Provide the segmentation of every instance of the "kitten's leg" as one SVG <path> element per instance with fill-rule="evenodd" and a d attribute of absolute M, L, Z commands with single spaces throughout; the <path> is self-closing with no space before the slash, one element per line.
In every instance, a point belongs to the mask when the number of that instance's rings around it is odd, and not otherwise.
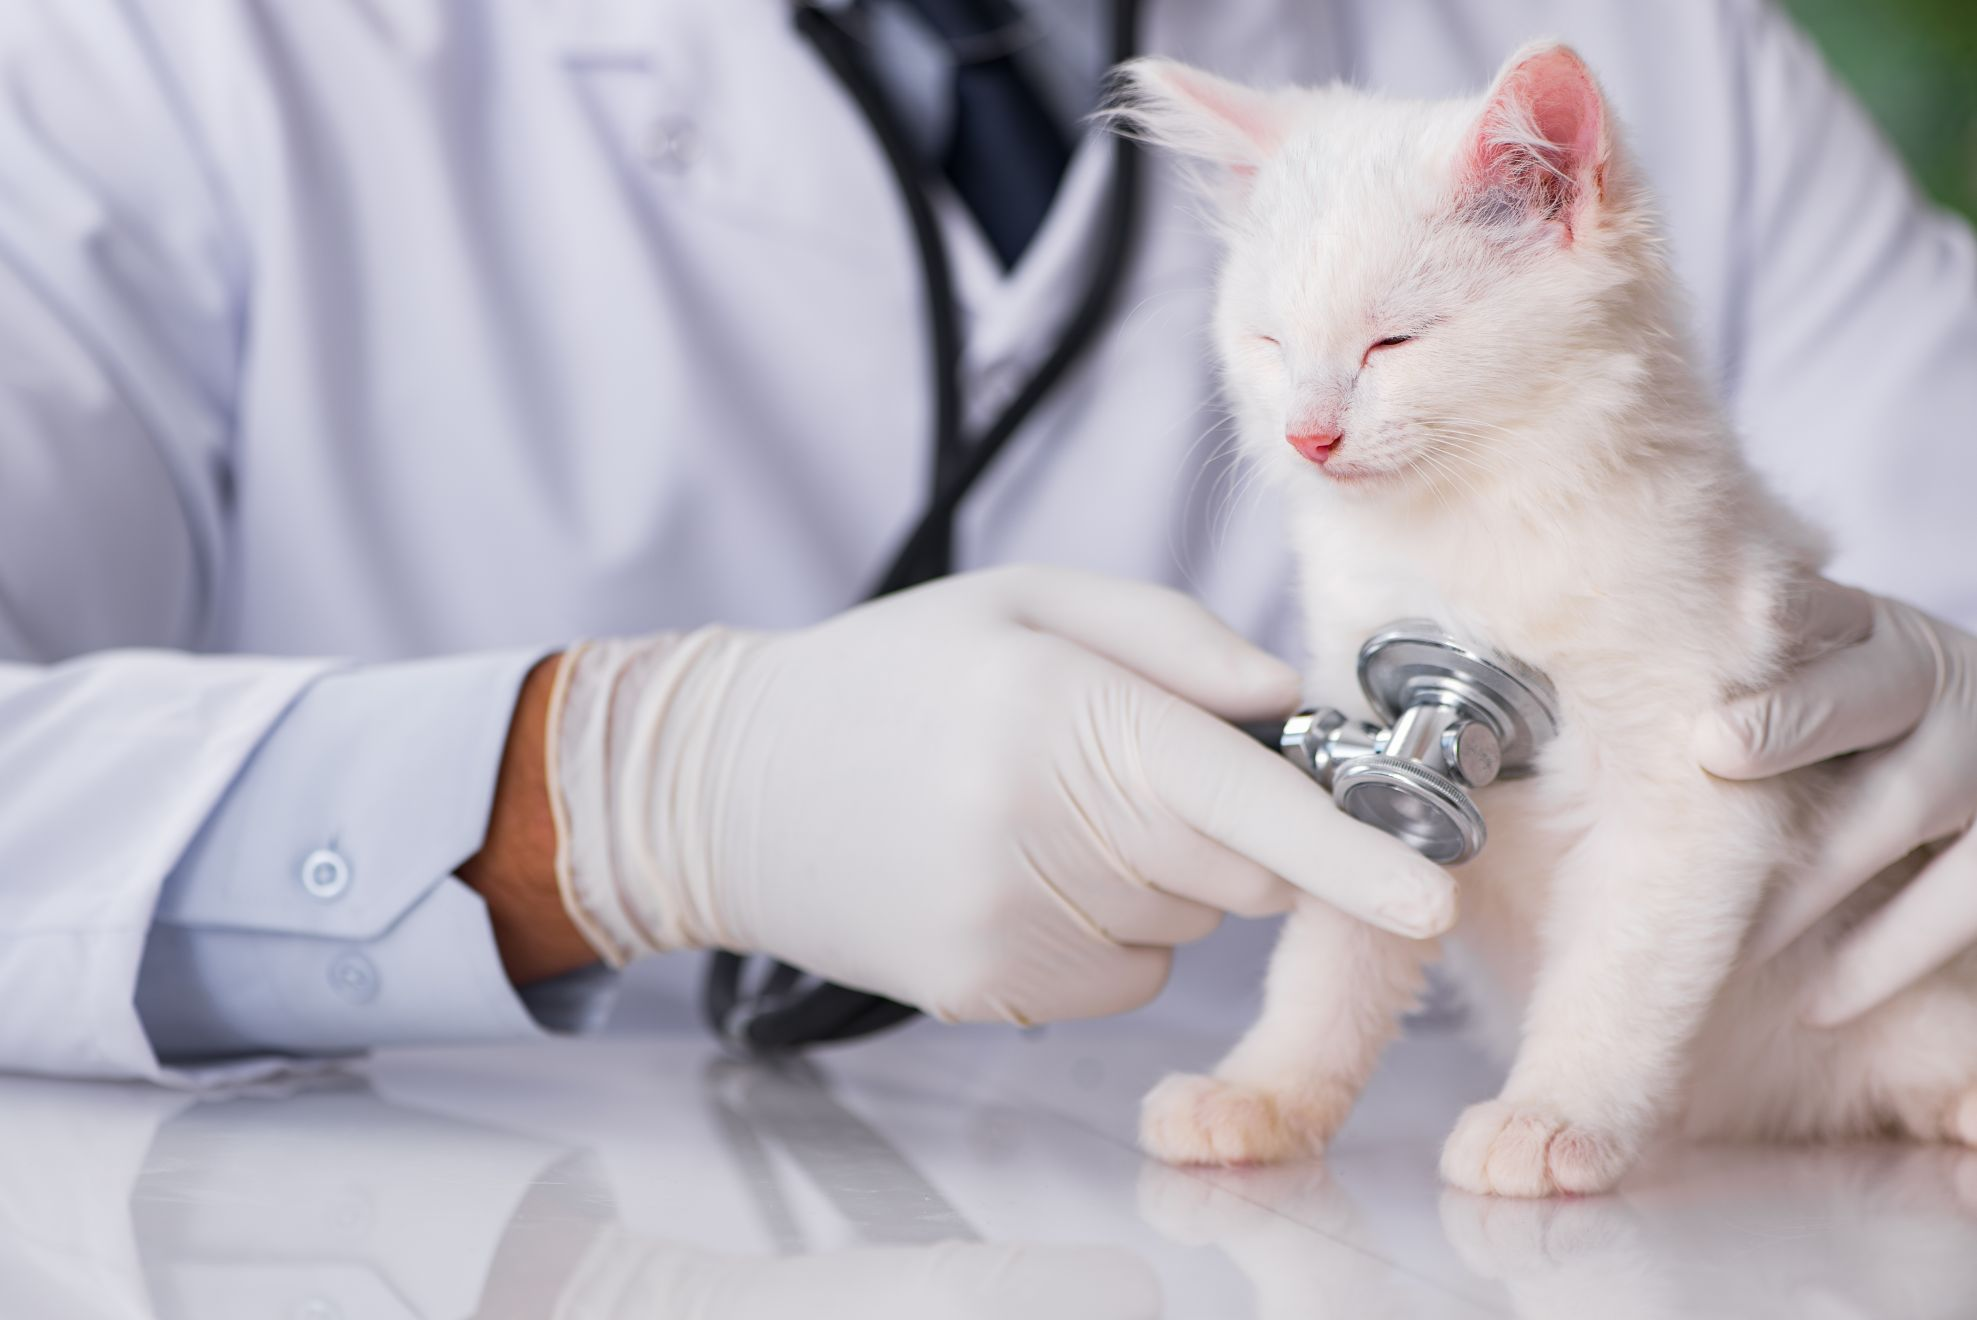
<path fill-rule="evenodd" d="M 1271 959 L 1263 1011 L 1258 1021 L 1210 1076 L 1171 1074 L 1148 1094 L 1142 1108 L 1141 1144 L 1148 1153 L 1174 1163 L 1232 1164 L 1273 1162 L 1319 1154 L 1345 1117 L 1422 983 L 1422 966 L 1435 945 L 1382 933 L 1322 903 L 1301 904 L 1288 918 Z"/>
<path fill-rule="evenodd" d="M 1558 865 L 1543 938 L 1544 953 L 1516 1060 L 1499 1098 L 1473 1106 L 1460 1119 L 1442 1153 L 1442 1176 L 1462 1190 L 1522 1196 L 1605 1191 L 1633 1163 L 1682 1077 L 1689 1047 L 1731 967 L 1778 845 L 1762 799 L 1743 789 L 1708 790 L 1698 785 L 1683 793 L 1623 793 Z"/>

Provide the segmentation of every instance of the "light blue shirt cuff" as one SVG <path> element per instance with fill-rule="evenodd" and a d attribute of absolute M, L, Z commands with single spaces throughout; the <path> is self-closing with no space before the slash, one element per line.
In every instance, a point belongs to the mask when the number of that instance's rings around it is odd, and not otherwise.
<path fill-rule="evenodd" d="M 540 652 L 517 652 L 360 667 L 327 675 L 311 686 L 264 739 L 164 885 L 138 978 L 137 1007 L 155 1051 L 170 1063 L 254 1053 L 343 1054 L 383 1045 L 498 1039 L 597 1026 L 609 1008 L 617 978 L 597 967 L 517 992 L 503 973 L 483 900 L 450 873 L 480 847 L 518 690 Z"/>

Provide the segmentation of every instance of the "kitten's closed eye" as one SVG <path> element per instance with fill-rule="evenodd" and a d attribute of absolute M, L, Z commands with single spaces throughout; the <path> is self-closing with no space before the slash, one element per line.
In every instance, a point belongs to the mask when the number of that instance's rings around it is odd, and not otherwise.
<path fill-rule="evenodd" d="M 1399 346 L 1410 342 L 1418 336 L 1411 334 L 1404 334 L 1386 337 L 1369 345 L 1362 355 L 1361 368 L 1365 366 L 1376 351 Z"/>

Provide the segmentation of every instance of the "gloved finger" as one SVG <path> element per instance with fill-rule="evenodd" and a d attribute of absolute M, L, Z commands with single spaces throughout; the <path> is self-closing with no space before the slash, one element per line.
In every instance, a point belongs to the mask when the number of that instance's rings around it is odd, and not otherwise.
<path fill-rule="evenodd" d="M 1152 878 L 1133 871 L 1080 895 L 1078 913 L 1093 926 L 1094 933 L 1111 943 L 1171 947 L 1205 938 L 1218 926 L 1224 914 L 1212 906 L 1164 891 Z"/>
<path fill-rule="evenodd" d="M 1251 919 L 1275 916 L 1292 910 L 1302 891 L 1265 867 L 1213 839 L 1193 834 L 1190 841 L 1170 847 L 1148 873 L 1164 892 L 1188 898 L 1212 911 Z"/>
<path fill-rule="evenodd" d="M 1834 1027 L 1860 1016 L 1977 943 L 1977 835 L 1967 835 L 1921 870 L 1903 889 L 1843 940 L 1807 998 L 1804 1017 L 1813 1026 Z"/>
<path fill-rule="evenodd" d="M 1294 668 L 1248 642 L 1198 603 L 1179 592 L 1145 583 L 1064 569 L 1022 568 L 995 570 L 988 575 L 1015 619 L 1033 629 L 1058 636 L 1140 675 L 1151 683 L 1228 719 L 1257 719 L 1291 711 L 1298 700 L 1300 681 Z"/>
<path fill-rule="evenodd" d="M 1096 810 L 1078 800 L 1078 793 L 1059 778 L 1051 806 L 1054 814 L 1075 826 L 1067 832 L 1052 832 L 1057 846 L 1019 843 L 1020 862 L 1033 883 L 1089 934 L 1109 943 L 1172 947 L 1204 938 L 1218 926 L 1225 910 L 1198 898 L 1197 879 L 1204 874 L 1222 876 L 1227 890 L 1216 894 L 1259 914 L 1287 910 L 1295 891 L 1246 859 L 1238 857 L 1151 804 L 1148 791 L 1117 782 L 1116 758 L 1105 754 L 1108 744 L 1094 741 L 1092 770 L 1112 799 Z"/>
<path fill-rule="evenodd" d="M 988 1020 L 998 1020 L 1025 1027 L 1046 1022 L 1111 1016 L 1143 1006 L 1159 994 L 1171 972 L 1172 954 L 1169 948 L 1128 945 L 1108 945 L 1095 950 L 1085 950 L 1074 976 L 1062 976 L 1063 957 L 1040 958 L 1034 975 L 1016 974 L 1008 978 L 1009 989 L 987 996 Z"/>
<path fill-rule="evenodd" d="M 1163 989 L 1171 968 L 1171 947 L 1121 944 L 1099 937 L 1083 920 L 1063 920 L 1003 935 L 999 947 L 971 959 L 965 950 L 954 955 L 943 983 L 904 996 L 929 1016 L 943 1022 L 997 1022 L 1026 1027 L 1057 1021 L 1108 1016 L 1134 1009 L 1152 1000 Z M 895 993 L 881 985 L 880 993 Z"/>
<path fill-rule="evenodd" d="M 1866 640 L 1874 630 L 1874 596 L 1866 591 L 1820 577 L 1786 603 L 1784 628 L 1796 641 L 1791 661 L 1802 664 L 1832 651 Z"/>
<path fill-rule="evenodd" d="M 1261 748 L 1241 732 L 1185 703 L 1169 699 L 1154 703 L 1138 742 L 1143 772 L 1153 794 L 1191 827 L 1309 894 L 1384 929 L 1412 938 L 1426 938 L 1446 931 L 1456 920 L 1456 895 L 1452 877 L 1398 840 L 1339 812 L 1322 790 L 1286 761 Z M 1221 907 L 1213 877 L 1205 877 L 1194 896 Z"/>
<path fill-rule="evenodd" d="M 1165 895 L 1218 917 L 1225 913 L 1254 919 L 1289 912 L 1301 891 L 1255 861 L 1202 834 L 1178 817 L 1158 812 L 1131 840 L 1120 844 L 1133 874 Z M 1211 932 L 1211 927 L 1190 938 L 1199 938 Z"/>
<path fill-rule="evenodd" d="M 1775 688 L 1725 704 L 1701 717 L 1694 731 L 1693 751 L 1703 768 L 1724 779 L 1767 778 L 1843 754 L 1883 745 L 1912 731 L 1935 700 L 1938 656 L 1932 633 L 1909 624 L 1876 601 L 1874 632 L 1868 639 L 1820 657 L 1792 672 Z"/>
<path fill-rule="evenodd" d="M 1937 751 L 1913 740 L 1868 756 L 1836 786 L 1836 807 L 1824 816 L 1825 841 L 1808 864 L 1790 876 L 1760 918 L 1750 941 L 1750 957 L 1759 963 L 1775 956 L 1869 879 L 1925 842 L 1947 837 L 1968 823 L 1968 808 L 1954 782 L 1926 772 Z"/>

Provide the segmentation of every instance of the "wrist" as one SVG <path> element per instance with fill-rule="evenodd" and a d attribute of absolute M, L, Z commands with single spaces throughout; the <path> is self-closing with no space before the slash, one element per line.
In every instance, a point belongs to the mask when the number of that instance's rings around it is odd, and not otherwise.
<path fill-rule="evenodd" d="M 549 791 L 559 834 L 558 876 L 565 906 L 592 945 L 614 967 L 644 954 L 740 945 L 725 912 L 716 847 L 737 740 L 745 738 L 727 715 L 736 678 L 756 646 L 750 635 L 710 626 L 690 633 L 591 643 L 570 652 L 549 714 Z"/>
<path fill-rule="evenodd" d="M 599 955 L 572 920 L 563 903 L 556 877 L 557 829 L 551 807 L 546 759 L 548 717 L 561 656 L 550 656 L 533 667 L 521 686 L 505 745 L 483 846 L 457 870 L 460 878 L 479 893 L 487 905 L 497 947 L 509 978 L 518 986 L 544 980 L 597 962 Z"/>

